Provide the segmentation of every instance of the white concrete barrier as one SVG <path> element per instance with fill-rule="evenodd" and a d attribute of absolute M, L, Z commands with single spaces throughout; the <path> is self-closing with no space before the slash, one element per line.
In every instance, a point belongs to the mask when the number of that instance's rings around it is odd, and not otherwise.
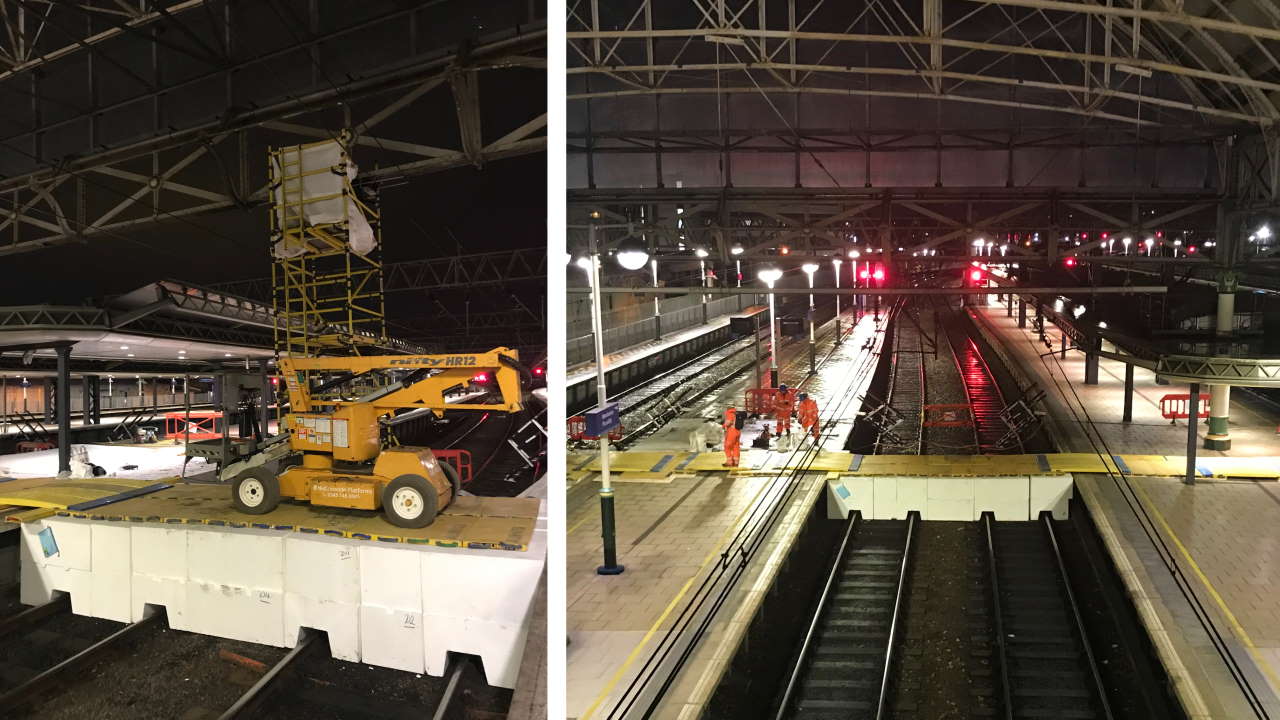
<path fill-rule="evenodd" d="M 70 593 L 73 613 L 127 622 L 141 620 L 151 606 L 163 606 L 174 629 L 282 647 L 294 647 L 302 627 L 327 631 L 332 655 L 340 659 L 442 677 L 449 652 L 479 655 L 489 684 L 513 689 L 527 636 L 532 601 L 546 557 L 546 522 L 544 501 L 528 551 L 479 550 L 382 543 L 293 532 L 227 528 L 203 525 L 162 525 L 54 517 L 22 526 L 21 602 L 33 605 L 50 601 L 56 592 Z M 56 544 L 56 552 L 45 554 L 49 545 Z"/>
<path fill-rule="evenodd" d="M 923 520 L 977 521 L 985 511 L 994 512 L 996 520 L 1035 520 L 1042 511 L 1051 511 L 1056 519 L 1068 518 L 1068 505 L 1074 488 L 1071 475 L 1033 475 L 1029 476 L 966 477 L 881 476 L 845 476 L 828 481 L 828 518 L 843 519 L 853 510 L 860 511 L 864 519 L 904 519 L 911 510 L 919 511 Z"/>

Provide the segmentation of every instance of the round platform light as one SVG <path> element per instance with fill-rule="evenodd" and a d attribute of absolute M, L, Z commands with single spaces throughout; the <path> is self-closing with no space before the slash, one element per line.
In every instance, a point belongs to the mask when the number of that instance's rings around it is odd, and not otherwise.
<path fill-rule="evenodd" d="M 734 244 L 730 249 L 730 253 L 735 256 L 740 255 L 744 252 L 744 248 L 739 244 Z"/>
<path fill-rule="evenodd" d="M 774 284 L 782 277 L 782 270 L 775 268 L 765 268 L 758 271 L 758 276 L 761 281 L 765 282 L 768 286 L 772 288 Z"/>
<path fill-rule="evenodd" d="M 629 238 L 620 243 L 615 257 L 620 266 L 628 270 L 637 270 L 645 266 L 649 259 L 649 253 L 641 242 L 634 238 Z"/>

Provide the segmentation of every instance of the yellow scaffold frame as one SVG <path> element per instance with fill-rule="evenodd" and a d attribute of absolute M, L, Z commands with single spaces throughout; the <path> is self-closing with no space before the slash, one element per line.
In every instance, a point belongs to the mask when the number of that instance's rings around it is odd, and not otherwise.
<path fill-rule="evenodd" d="M 383 267 L 380 259 L 381 227 L 379 211 L 362 202 L 353 190 L 343 166 L 303 170 L 302 155 L 305 150 L 335 141 L 326 141 L 269 149 L 268 169 L 272 203 L 270 221 L 272 244 L 283 240 L 287 246 L 306 246 L 308 251 L 294 258 L 273 255 L 273 304 L 278 320 L 275 331 L 275 344 L 278 354 L 296 357 L 352 352 L 385 341 L 385 312 L 383 294 Z M 366 256 L 353 252 L 349 243 L 349 209 L 354 203 L 373 227 L 375 246 Z M 342 177 L 342 193 L 304 198 L 302 188 L 304 177 L 332 172 Z M 342 219 L 330 223 L 310 224 L 304 221 L 306 205 L 339 198 L 351 200 L 342 204 Z M 345 130 L 337 140 L 345 162 L 350 135 Z"/>

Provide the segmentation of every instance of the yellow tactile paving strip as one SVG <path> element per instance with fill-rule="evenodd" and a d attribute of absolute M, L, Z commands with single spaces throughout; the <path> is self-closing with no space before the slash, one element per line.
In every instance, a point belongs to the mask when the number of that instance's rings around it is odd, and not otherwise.
<path fill-rule="evenodd" d="M 1010 476 L 1043 474 L 1120 472 L 1136 476 L 1182 476 L 1186 469 L 1186 456 L 1128 454 L 1105 457 L 1087 453 L 1066 453 L 1035 455 L 877 455 L 863 456 L 845 452 L 823 451 L 805 466 L 808 470 L 857 475 L 957 476 L 964 477 Z M 722 452 L 655 452 L 624 451 L 610 453 L 611 472 L 642 474 L 651 483 L 655 476 L 701 472 L 757 474 L 761 472 L 797 469 L 791 462 L 799 458 L 790 454 L 751 449 L 742 453 L 741 465 L 736 468 L 724 468 Z M 1280 480 L 1280 456 L 1260 457 L 1213 457 L 1197 459 L 1197 474 L 1202 477 Z M 597 453 L 571 453 L 566 464 L 571 472 L 599 472 Z"/>

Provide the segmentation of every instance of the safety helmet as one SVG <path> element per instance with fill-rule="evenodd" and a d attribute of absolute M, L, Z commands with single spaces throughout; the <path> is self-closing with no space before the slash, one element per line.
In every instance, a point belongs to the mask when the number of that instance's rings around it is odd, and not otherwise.
<path fill-rule="evenodd" d="M 783 391 L 787 391 L 788 387 L 785 383 L 782 383 L 778 385 L 778 390 Z"/>
<path fill-rule="evenodd" d="M 797 397 L 798 397 L 798 399 L 802 401 L 807 399 L 808 397 L 807 393 L 799 393 Z"/>

